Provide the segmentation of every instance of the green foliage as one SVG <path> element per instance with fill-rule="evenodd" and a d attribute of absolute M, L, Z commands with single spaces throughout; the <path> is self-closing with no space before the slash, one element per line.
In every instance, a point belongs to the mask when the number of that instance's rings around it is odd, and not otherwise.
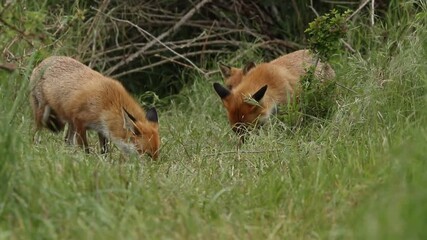
<path fill-rule="evenodd" d="M 51 7 L 45 2 L 20 0 L 22 1 L 7 1 L 7 4 L 0 6 L 1 17 L 0 30 L 0 48 L 4 53 L 4 58 L 0 62 L 9 61 L 19 65 L 26 65 L 29 58 L 34 56 L 36 63 L 51 55 L 56 54 L 62 54 L 76 56 L 76 49 L 80 40 L 76 41 L 75 36 L 82 36 L 80 32 L 84 30 L 80 25 L 83 25 L 85 10 L 80 9 L 77 1 L 71 12 L 65 12 L 55 4 Z"/>
<path fill-rule="evenodd" d="M 319 62 L 324 62 L 321 64 L 327 64 L 333 55 L 344 55 L 343 49 L 339 48 L 340 44 L 340 39 L 345 36 L 347 29 L 346 19 L 352 11 L 348 10 L 341 14 L 334 8 L 331 12 L 316 18 L 305 31 L 308 36 L 309 48 L 316 58 L 316 62 L 310 66 L 306 66 L 307 70 L 306 74 L 300 78 L 301 86 L 301 92 L 299 97 L 294 103 L 289 106 L 284 106 L 279 112 L 285 112 L 278 117 L 289 126 L 298 127 L 303 123 L 306 124 L 312 122 L 312 120 L 319 120 L 326 119 L 333 112 L 336 107 L 336 100 L 337 96 L 336 87 L 336 79 L 323 79 L 323 81 L 316 76 L 316 68 L 320 66 Z"/>
<path fill-rule="evenodd" d="M 335 8 L 330 12 L 316 18 L 313 22 L 309 23 L 309 27 L 305 31 L 308 37 L 309 49 L 315 53 L 323 62 L 328 62 L 331 56 L 338 53 L 340 48 L 340 39 L 344 37 L 346 33 L 348 28 L 346 23 L 346 19 L 350 14 L 352 10 L 347 10 L 343 13 L 339 13 Z"/>
<path fill-rule="evenodd" d="M 337 94 L 336 89 L 336 79 L 331 79 L 321 82 L 314 76 L 314 68 L 310 68 L 305 76 L 302 77 L 301 81 L 303 90 L 300 97 L 300 107 L 302 111 L 303 115 L 309 118 L 312 117 L 319 118 L 323 119 L 328 117 L 335 110 Z M 315 82 L 311 81 L 314 79 L 318 81 Z"/>

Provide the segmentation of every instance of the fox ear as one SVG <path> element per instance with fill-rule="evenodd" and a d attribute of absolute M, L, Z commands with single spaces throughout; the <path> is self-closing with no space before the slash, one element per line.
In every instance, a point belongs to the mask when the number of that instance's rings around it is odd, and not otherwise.
<path fill-rule="evenodd" d="M 136 118 L 132 115 L 124 108 L 123 109 L 124 125 L 123 127 L 128 130 L 132 132 L 133 134 L 137 136 L 141 135 L 140 131 L 139 130 L 136 126 L 135 121 L 136 123 Z"/>
<path fill-rule="evenodd" d="M 223 99 L 231 94 L 229 90 L 221 85 L 222 84 L 216 83 L 214 83 L 213 86 L 215 90 L 220 97 L 222 99 Z"/>
<path fill-rule="evenodd" d="M 252 96 L 253 99 L 258 102 L 263 98 L 267 90 L 268 86 L 269 85 L 266 85 L 261 88 L 254 94 Z"/>
<path fill-rule="evenodd" d="M 218 63 L 219 67 L 220 70 L 223 77 L 226 78 L 230 77 L 231 75 L 231 67 L 226 65 L 222 63 Z"/>
<path fill-rule="evenodd" d="M 257 65 L 253 62 L 250 62 L 246 63 L 246 64 L 243 69 L 243 75 L 246 75 L 250 70 L 256 66 Z"/>
<path fill-rule="evenodd" d="M 158 115 L 156 110 L 154 107 L 149 109 L 146 112 L 146 116 L 147 120 L 151 122 L 158 123 Z"/>

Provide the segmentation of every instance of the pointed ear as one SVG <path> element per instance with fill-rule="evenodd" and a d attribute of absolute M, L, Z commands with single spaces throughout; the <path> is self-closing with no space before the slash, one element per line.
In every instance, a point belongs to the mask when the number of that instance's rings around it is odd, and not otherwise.
<path fill-rule="evenodd" d="M 158 115 L 156 110 L 154 107 L 149 109 L 146 112 L 146 116 L 147 120 L 154 123 L 158 123 Z"/>
<path fill-rule="evenodd" d="M 246 63 L 246 64 L 243 69 L 243 75 L 246 75 L 250 70 L 256 66 L 257 65 L 253 62 L 250 62 Z"/>
<path fill-rule="evenodd" d="M 220 70 L 223 77 L 226 78 L 230 77 L 231 75 L 231 67 L 226 65 L 222 63 L 218 63 L 219 67 Z"/>
<path fill-rule="evenodd" d="M 136 126 L 135 121 L 136 123 L 136 118 L 132 115 L 124 108 L 123 109 L 124 125 L 123 127 L 128 130 L 132 132 L 135 136 L 142 135 Z"/>
<path fill-rule="evenodd" d="M 255 93 L 251 96 L 255 101 L 259 102 L 264 96 L 267 90 L 268 86 L 269 85 L 266 85 L 261 88 Z"/>
<path fill-rule="evenodd" d="M 220 97 L 222 99 L 223 99 L 228 96 L 230 95 L 230 91 L 226 88 L 222 86 L 222 85 L 218 83 L 214 83 L 213 86 L 215 90 Z"/>

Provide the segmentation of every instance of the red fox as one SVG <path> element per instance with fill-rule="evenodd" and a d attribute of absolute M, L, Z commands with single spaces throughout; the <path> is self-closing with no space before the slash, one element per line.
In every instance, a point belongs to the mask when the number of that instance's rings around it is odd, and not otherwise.
<path fill-rule="evenodd" d="M 309 50 L 300 50 L 284 55 L 271 61 L 270 63 L 280 66 L 288 68 L 289 72 L 294 75 L 303 76 L 306 72 L 306 68 L 314 64 L 316 60 L 315 60 L 313 56 Z M 225 80 L 225 84 L 230 90 L 235 87 L 241 82 L 244 75 L 256 65 L 252 62 L 248 62 L 242 69 L 228 66 L 223 64 L 219 64 L 220 71 Z M 319 62 L 316 68 L 315 74 L 318 79 L 323 80 L 331 79 L 335 77 L 335 73 L 333 69 L 326 63 Z"/>
<path fill-rule="evenodd" d="M 86 130 L 92 130 L 97 131 L 101 146 L 101 153 L 105 153 L 107 149 L 107 139 L 109 139 L 119 147 L 125 153 L 137 152 L 141 154 L 146 153 L 155 158 L 159 156 L 160 141 L 158 127 L 158 114 L 154 107 L 145 112 L 139 105 L 128 93 L 119 81 L 106 77 L 74 59 L 69 57 L 59 56 L 53 56 L 44 60 L 34 69 L 30 79 L 31 90 L 30 95 L 30 101 L 33 111 L 37 131 L 43 126 L 55 132 L 61 131 L 67 122 L 69 126 L 66 139 L 69 144 L 76 138 L 77 144 L 89 152 L 86 134 Z"/>
<path fill-rule="evenodd" d="M 223 104 L 227 111 L 229 122 L 233 129 L 238 135 L 242 135 L 246 128 L 265 123 L 270 115 L 275 111 L 277 104 L 287 103 L 288 99 L 292 100 L 299 90 L 299 76 L 291 74 L 287 68 L 281 67 L 271 63 L 262 63 L 250 70 L 247 74 L 243 76 L 241 83 L 231 90 L 218 83 L 214 83 L 213 87 L 222 100 Z M 256 101 L 254 103 L 252 99 Z"/>
<path fill-rule="evenodd" d="M 230 68 L 229 71 L 222 67 L 222 71 L 226 79 L 227 88 L 218 83 L 212 84 L 215 90 L 222 100 L 223 104 L 227 111 L 229 122 L 233 129 L 238 135 L 242 135 L 247 128 L 261 125 L 266 122 L 270 115 L 275 112 L 278 104 L 285 104 L 297 98 L 300 90 L 300 78 L 305 72 L 305 65 L 311 64 L 312 58 L 308 55 L 308 50 L 302 50 L 281 57 L 268 63 L 264 63 L 257 65 L 250 63 L 242 69 Z M 334 71 L 326 64 L 320 64 L 315 73 L 324 78 L 330 78 L 335 75 Z M 322 69 L 326 69 L 324 73 Z"/>

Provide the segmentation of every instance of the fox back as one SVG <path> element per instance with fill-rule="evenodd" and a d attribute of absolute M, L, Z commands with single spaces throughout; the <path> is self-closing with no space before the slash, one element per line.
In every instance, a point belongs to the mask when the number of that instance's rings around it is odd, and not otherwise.
<path fill-rule="evenodd" d="M 240 84 L 230 90 L 218 83 L 214 83 L 214 89 L 220 97 L 227 112 L 229 122 L 235 132 L 240 133 L 246 128 L 265 123 L 271 113 L 275 112 L 277 104 L 284 104 L 293 99 L 298 94 L 299 88 L 299 77 L 291 73 L 288 69 L 277 64 L 269 63 L 263 63 L 254 67 L 244 75 Z"/>
<path fill-rule="evenodd" d="M 78 137 L 77 142 L 81 145 L 87 145 L 86 134 L 87 129 L 95 130 L 101 136 L 114 142 L 123 152 L 132 152 L 147 153 L 156 158 L 160 147 L 157 112 L 152 109 L 145 112 L 134 99 L 130 96 L 121 83 L 113 79 L 106 77 L 83 64 L 69 57 L 55 56 L 46 59 L 35 68 L 31 77 L 31 101 L 35 115 L 36 125 L 47 125 L 43 123 L 48 117 L 40 117 L 40 113 L 46 114 L 47 109 L 53 112 L 49 114 L 62 123 L 67 122 Z"/>
<path fill-rule="evenodd" d="M 271 61 L 272 64 L 282 67 L 287 68 L 290 73 L 296 76 L 300 77 L 306 73 L 306 69 L 314 64 L 315 64 L 315 59 L 309 50 L 300 50 L 284 55 Z M 243 76 L 251 70 L 256 65 L 250 61 L 242 68 L 238 68 L 227 66 L 223 64 L 219 65 L 221 72 L 224 78 L 225 85 L 230 89 L 234 88 L 242 82 Z M 328 63 L 319 62 L 316 68 L 315 75 L 318 79 L 323 80 L 331 79 L 335 77 L 335 72 Z"/>

